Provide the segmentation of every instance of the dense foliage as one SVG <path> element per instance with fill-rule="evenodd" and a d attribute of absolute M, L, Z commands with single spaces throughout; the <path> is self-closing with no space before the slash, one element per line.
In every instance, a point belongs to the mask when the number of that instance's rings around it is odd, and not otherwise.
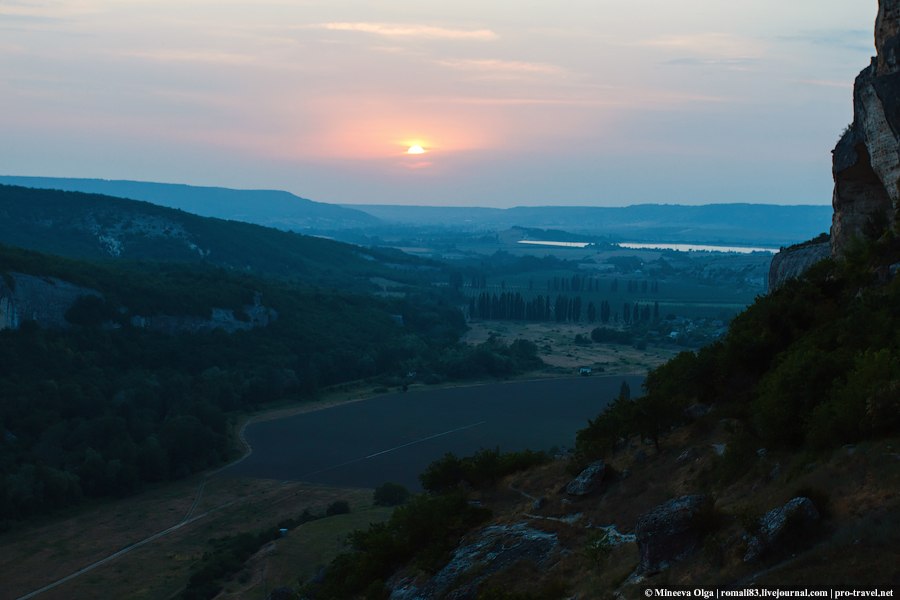
<path fill-rule="evenodd" d="M 232 413 L 271 403 L 310 397 L 326 386 L 367 378 L 397 386 L 413 370 L 422 377 L 467 378 L 489 375 L 505 376 L 541 365 L 534 345 L 520 340 L 507 345 L 495 339 L 472 349 L 458 342 L 466 321 L 452 301 L 452 288 L 420 289 L 402 298 L 384 298 L 267 281 L 209 265 L 118 261 L 94 263 L 56 257 L 0 246 L 0 273 L 10 282 L 9 272 L 49 275 L 99 291 L 104 297 L 82 297 L 66 315 L 74 326 L 66 330 L 42 329 L 30 320 L 16 330 L 0 330 L 0 525 L 7 527 L 17 520 L 78 503 L 83 498 L 128 494 L 147 483 L 182 477 L 229 459 Z M 229 334 L 220 329 L 207 334 L 162 335 L 131 325 L 132 315 L 193 315 L 208 318 L 212 307 L 231 308 L 237 314 L 256 298 L 279 315 L 268 326 Z"/>
<path fill-rule="evenodd" d="M 413 496 L 409 503 L 396 509 L 388 522 L 373 524 L 365 531 L 355 531 L 350 537 L 354 552 L 339 555 L 326 569 L 302 590 L 304 596 L 316 600 L 335 600 L 355 597 L 363 593 L 369 598 L 387 597 L 384 582 L 398 569 L 414 558 L 418 569 L 435 574 L 449 559 L 449 553 L 467 531 L 490 518 L 491 510 L 468 503 L 467 494 L 460 485 L 464 481 L 476 487 L 491 485 L 504 476 L 545 463 L 550 457 L 544 452 L 525 451 L 502 453 L 498 449 L 483 449 L 472 456 L 459 458 L 450 452 L 430 465 L 419 477 L 427 493 Z M 378 489 L 386 492 L 388 484 Z"/>
<path fill-rule="evenodd" d="M 354 552 L 341 554 L 329 565 L 321 575 L 304 587 L 303 595 L 314 600 L 326 600 L 352 598 L 362 593 L 375 597 L 384 592 L 384 582 L 399 568 L 414 558 L 418 567 L 427 572 L 435 572 L 448 560 L 450 552 L 468 530 L 490 518 L 492 513 L 489 509 L 470 505 L 465 491 L 455 488 L 441 495 L 421 494 L 413 497 L 409 504 L 396 508 L 389 522 L 371 524 L 368 530 L 357 530 L 349 536 Z"/>
<path fill-rule="evenodd" d="M 722 405 L 739 420 L 723 461 L 745 464 L 758 447 L 825 450 L 900 430 L 900 278 L 891 279 L 888 266 L 900 260 L 900 240 L 889 233 L 876 242 L 858 241 L 839 262 L 828 258 L 761 298 L 732 320 L 726 339 L 693 352 L 682 352 L 676 358 L 650 372 L 644 386 L 644 396 L 632 400 L 618 399 L 578 434 L 577 446 L 584 460 L 615 451 L 617 440 L 638 434 L 659 444 L 661 434 L 686 419 L 684 409 L 694 402 Z"/>
<path fill-rule="evenodd" d="M 507 475 L 543 464 L 550 460 L 548 453 L 541 451 L 535 452 L 530 450 L 502 453 L 497 449 L 483 449 L 469 457 L 458 457 L 451 452 L 440 459 L 431 463 L 419 477 L 423 489 L 433 493 L 440 493 L 453 488 L 463 482 L 477 488 L 494 483 L 499 479 Z"/>

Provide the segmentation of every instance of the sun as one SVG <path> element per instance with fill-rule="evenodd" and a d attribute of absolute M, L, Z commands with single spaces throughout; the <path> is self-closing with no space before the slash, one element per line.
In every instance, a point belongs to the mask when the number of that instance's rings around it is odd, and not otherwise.
<path fill-rule="evenodd" d="M 425 152 L 425 151 L 421 146 L 417 145 L 413 145 L 408 149 L 407 153 L 410 154 L 421 154 Z"/>

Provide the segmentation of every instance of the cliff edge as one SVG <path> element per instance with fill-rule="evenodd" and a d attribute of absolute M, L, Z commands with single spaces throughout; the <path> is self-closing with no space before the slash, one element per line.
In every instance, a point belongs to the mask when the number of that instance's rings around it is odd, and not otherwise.
<path fill-rule="evenodd" d="M 854 235 L 879 235 L 878 224 L 893 222 L 896 207 L 900 195 L 900 79 L 900 0 L 880 0 L 875 29 L 875 45 L 877 52 L 870 65 L 859 74 L 854 83 L 854 120 L 846 130 L 833 151 L 833 173 L 834 181 L 831 247 L 833 257 L 841 254 Z"/>

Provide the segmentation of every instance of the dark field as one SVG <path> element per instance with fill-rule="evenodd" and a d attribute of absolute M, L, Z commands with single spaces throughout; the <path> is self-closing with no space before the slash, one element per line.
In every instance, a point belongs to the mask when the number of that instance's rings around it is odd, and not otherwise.
<path fill-rule="evenodd" d="M 586 426 L 618 393 L 623 380 L 627 381 L 633 394 L 640 392 L 641 376 L 591 377 L 566 378 L 393 394 L 248 426 L 245 437 L 254 450 L 245 460 L 223 471 L 220 475 L 313 482 L 356 487 L 375 487 L 387 481 L 399 482 L 416 491 L 421 489 L 417 477 L 431 462 L 449 451 L 461 456 L 472 454 L 482 448 L 500 447 L 501 451 L 549 449 L 553 446 L 568 447 L 573 446 L 576 431 Z"/>

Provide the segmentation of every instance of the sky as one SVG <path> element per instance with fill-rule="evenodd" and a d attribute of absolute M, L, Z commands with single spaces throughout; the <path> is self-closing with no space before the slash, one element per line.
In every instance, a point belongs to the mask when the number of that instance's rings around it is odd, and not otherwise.
<path fill-rule="evenodd" d="M 228 1 L 216 0 L 0 0 L 0 175 L 123 179 L 251 189 L 281 189 L 323 203 L 453 206 L 621 206 L 646 203 L 695 204 L 742 202 L 777 204 L 831 204 L 830 152 L 852 115 L 852 81 L 874 53 L 873 32 L 878 0 L 422 0 Z M 407 154 L 413 144 L 423 147 L 422 154 Z"/>

